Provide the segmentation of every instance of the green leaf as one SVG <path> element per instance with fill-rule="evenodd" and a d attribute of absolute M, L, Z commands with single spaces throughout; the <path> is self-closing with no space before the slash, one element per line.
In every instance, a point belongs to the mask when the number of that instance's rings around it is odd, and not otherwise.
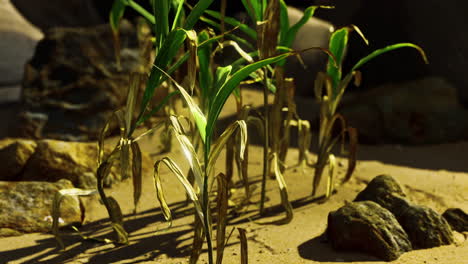
<path fill-rule="evenodd" d="M 289 24 L 288 9 L 286 3 L 283 1 L 285 0 L 280 0 L 280 32 L 279 41 L 278 45 L 281 45 L 287 37 L 286 37 L 289 30 Z"/>
<path fill-rule="evenodd" d="M 292 53 L 286 53 L 277 56 L 259 61 L 248 65 L 240 69 L 229 77 L 225 84 L 219 89 L 211 106 L 207 121 L 206 129 L 206 133 L 207 139 L 205 142 L 205 148 L 209 151 L 211 136 L 214 129 L 214 125 L 225 103 L 229 96 L 238 85 L 253 72 L 257 70 L 270 64 L 275 63 L 292 55 Z"/>
<path fill-rule="evenodd" d="M 155 25 L 156 24 L 155 17 L 149 12 L 133 0 L 123 0 L 126 1 L 128 5 L 142 16 L 149 22 L 153 25 Z"/>
<path fill-rule="evenodd" d="M 215 91 L 216 92 L 225 84 L 232 70 L 232 66 L 228 65 L 229 66 L 222 67 L 218 67 L 216 71 L 215 77 L 215 81 L 214 85 Z"/>
<path fill-rule="evenodd" d="M 330 52 L 334 55 L 336 64 L 335 65 L 330 57 L 328 60 L 327 69 L 327 73 L 332 79 L 333 89 L 336 89 L 341 79 L 342 71 L 341 69 L 344 58 L 345 53 L 347 46 L 350 29 L 351 28 L 345 27 L 335 31 L 330 38 L 329 48 Z"/>
<path fill-rule="evenodd" d="M 152 0 L 153 4 L 153 9 L 154 17 L 158 18 L 158 23 L 154 24 L 155 29 L 155 33 L 156 41 L 160 43 L 159 44 L 155 46 L 158 48 L 162 46 L 162 43 L 164 43 L 165 39 L 169 32 L 169 4 L 167 0 Z M 165 52 L 165 50 L 158 50 L 158 52 Z"/>
<path fill-rule="evenodd" d="M 261 21 L 263 20 L 264 8 L 262 8 L 262 6 L 263 0 L 242 0 L 242 2 L 247 12 L 251 18 L 254 23 L 258 22 L 256 21 Z M 266 7 L 266 3 L 264 6 Z"/>
<path fill-rule="evenodd" d="M 402 48 L 406 48 L 407 47 L 416 49 L 421 55 L 425 63 L 428 64 L 428 59 L 424 51 L 420 46 L 410 43 L 400 43 L 396 44 L 390 45 L 381 49 L 376 50 L 370 54 L 360 60 L 353 66 L 352 71 L 354 71 L 358 69 L 368 62 L 376 57 L 391 51 Z"/>
<path fill-rule="evenodd" d="M 205 134 L 207 122 L 206 118 L 203 113 L 192 98 L 186 91 L 183 87 L 178 84 L 174 79 L 157 66 L 154 66 L 154 67 L 172 81 L 181 94 L 184 100 L 187 104 L 194 119 L 203 142 L 205 142 L 206 138 L 206 132 Z"/>
<path fill-rule="evenodd" d="M 255 41 L 257 39 L 257 35 L 256 31 L 245 24 L 232 17 L 225 16 L 224 19 L 225 23 L 226 23 L 232 26 L 237 27 L 243 32 Z M 205 13 L 219 20 L 221 19 L 221 15 L 220 12 L 215 11 L 211 10 L 206 10 Z"/>
<path fill-rule="evenodd" d="M 175 56 L 184 42 L 186 38 L 186 32 L 182 29 L 178 29 L 170 32 L 160 50 L 165 51 L 158 53 L 155 59 L 154 66 L 151 71 L 151 73 L 144 92 L 142 102 L 140 115 L 138 121 L 141 119 L 145 111 L 145 110 L 154 94 L 156 88 L 161 84 L 162 80 L 162 73 L 160 69 L 164 69 L 168 66 L 171 61 Z"/>
<path fill-rule="evenodd" d="M 111 28 L 115 35 L 118 32 L 119 28 L 120 21 L 125 11 L 126 6 L 126 0 L 114 0 L 109 16 L 109 20 Z"/>
<path fill-rule="evenodd" d="M 184 29 L 189 30 L 193 28 L 196 23 L 208 7 L 212 4 L 213 0 L 199 0 L 190 13 L 186 19 L 184 26 Z"/>
<path fill-rule="evenodd" d="M 286 34 L 283 39 L 282 37 L 280 40 L 279 44 L 286 47 L 291 48 L 293 42 L 299 29 L 305 25 L 310 19 L 314 14 L 315 10 L 320 7 L 318 6 L 311 6 L 306 9 L 305 10 L 303 15 L 300 20 L 288 29 Z"/>

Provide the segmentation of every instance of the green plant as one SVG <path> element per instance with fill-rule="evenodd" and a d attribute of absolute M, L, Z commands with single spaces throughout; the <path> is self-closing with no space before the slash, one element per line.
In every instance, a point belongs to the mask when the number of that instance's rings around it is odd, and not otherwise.
<path fill-rule="evenodd" d="M 350 144 L 348 168 L 344 178 L 343 183 L 349 180 L 355 168 L 356 159 L 357 133 L 356 129 L 347 126 L 343 117 L 336 112 L 346 89 L 350 82 L 354 79 L 355 85 L 359 85 L 361 81 L 361 73 L 357 70 L 371 60 L 378 56 L 397 49 L 408 47 L 416 49 L 427 64 L 427 58 L 423 50 L 418 46 L 411 43 L 401 43 L 390 45 L 381 49 L 376 50 L 358 61 L 351 69 L 349 73 L 343 75 L 342 67 L 348 42 L 349 33 L 356 30 L 366 43 L 368 42 L 356 26 L 350 26 L 336 30 L 332 35 L 330 39 L 329 48 L 330 52 L 334 55 L 335 61 L 329 60 L 327 66 L 326 73 L 319 73 L 315 83 L 315 95 L 320 104 L 320 125 L 318 139 L 318 154 L 312 188 L 312 197 L 316 194 L 319 185 L 326 165 L 328 164 L 329 168 L 329 173 L 325 197 L 328 198 L 331 194 L 333 190 L 334 170 L 336 163 L 335 157 L 332 153 L 333 148 L 339 140 L 340 136 L 344 139 L 345 133 L 348 133 L 350 140 Z M 333 131 L 336 122 L 340 122 L 341 126 L 341 131 L 339 136 L 333 137 Z"/>

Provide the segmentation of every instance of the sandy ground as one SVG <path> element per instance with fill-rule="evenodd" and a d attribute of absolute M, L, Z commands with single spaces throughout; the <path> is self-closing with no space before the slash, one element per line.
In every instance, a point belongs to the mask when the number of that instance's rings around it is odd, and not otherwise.
<path fill-rule="evenodd" d="M 268 180 L 268 213 L 266 217 L 259 217 L 257 204 L 252 204 L 236 215 L 232 215 L 229 220 L 228 233 L 234 226 L 247 229 L 249 263 L 335 263 L 340 262 L 373 264 L 385 263 L 371 256 L 357 253 L 334 251 L 321 236 L 326 227 L 327 215 L 355 197 L 373 177 L 383 173 L 393 175 L 404 187 L 411 200 L 419 204 L 429 206 L 441 214 L 446 208 L 457 207 L 468 213 L 468 164 L 467 160 L 468 142 L 414 147 L 393 145 L 363 146 L 359 148 L 357 169 L 350 182 L 337 188 L 337 192 L 325 203 L 320 203 L 310 197 L 313 169 L 293 167 L 297 162 L 297 150 L 291 149 L 287 163 L 290 167 L 285 174 L 290 198 L 295 209 L 293 221 L 285 226 L 268 223 L 284 218 L 284 213 L 280 205 L 278 187 L 275 180 Z M 172 230 L 163 230 L 168 225 L 164 221 L 155 196 L 151 175 L 145 175 L 142 198 L 136 215 L 132 215 L 133 203 L 131 182 L 127 181 L 116 185 L 106 192 L 118 200 L 125 214 L 125 225 L 130 234 L 130 245 L 117 247 L 113 245 L 82 240 L 77 234 L 64 230 L 64 241 L 67 246 L 65 251 L 58 251 L 53 236 L 49 234 L 31 234 L 0 239 L 0 263 L 186 263 L 191 251 L 193 214 L 192 207 L 185 205 L 185 195 L 181 186 L 167 169 L 162 174 L 164 187 L 175 218 Z M 463 234 L 457 234 L 457 245 L 414 251 L 404 254 L 392 263 L 411 264 L 429 263 L 468 264 L 468 244 Z M 87 210 L 86 221 L 81 230 L 86 234 L 101 238 L 112 236 L 104 207 L 97 200 L 87 199 L 85 203 Z M 261 175 L 261 146 L 251 146 L 249 172 L 252 185 L 259 186 Z M 240 246 L 237 230 L 230 239 L 224 255 L 224 264 L 240 263 Z M 160 147 L 148 139 L 142 142 L 142 149 L 148 152 L 157 152 Z M 177 160 L 182 160 L 180 150 L 176 149 L 168 155 Z M 340 166 L 338 175 L 343 176 L 346 163 L 344 159 L 339 158 Z M 207 255 L 205 251 L 198 263 L 207 263 Z M 254 193 L 253 201 L 259 201 L 259 187 Z M 230 104 L 223 116 L 227 116 L 234 105 Z M 218 163 L 221 170 L 225 159 L 221 156 Z M 246 98 L 255 97 L 251 94 L 246 94 Z M 162 156 L 152 156 L 156 160 Z M 321 185 L 322 195 L 325 186 Z"/>

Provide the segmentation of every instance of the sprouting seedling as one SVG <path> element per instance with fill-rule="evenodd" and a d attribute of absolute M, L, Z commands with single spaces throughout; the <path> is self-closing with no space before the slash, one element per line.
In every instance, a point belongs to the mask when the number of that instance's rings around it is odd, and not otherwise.
<path fill-rule="evenodd" d="M 348 168 L 343 183 L 349 180 L 355 168 L 356 162 L 357 134 L 357 130 L 351 127 L 347 127 L 344 118 L 337 111 L 340 102 L 349 83 L 354 80 L 355 85 L 359 85 L 361 81 L 361 73 L 357 70 L 371 60 L 381 55 L 394 50 L 407 47 L 416 49 L 421 55 L 424 61 L 428 63 L 427 57 L 421 47 L 411 43 L 401 43 L 390 45 L 381 49 L 376 50 L 360 60 L 352 67 L 350 72 L 343 76 L 342 66 L 350 32 L 355 31 L 367 42 L 360 30 L 355 26 L 350 26 L 336 30 L 332 35 L 330 39 L 329 49 L 333 54 L 336 59 L 336 63 L 332 63 L 329 58 L 326 74 L 322 73 L 318 74 L 315 85 L 315 92 L 317 99 L 320 103 L 320 124 L 318 140 L 319 146 L 317 161 L 315 165 L 315 172 L 312 187 L 312 195 L 315 195 L 321 180 L 324 169 L 327 164 L 330 166 L 327 186 L 326 197 L 327 199 L 333 191 L 334 168 L 336 167 L 334 155 L 331 152 L 333 147 L 339 140 L 340 136 L 333 137 L 332 133 L 336 122 L 341 123 L 341 136 L 344 141 L 344 134 L 347 133 L 350 139 L 350 144 Z"/>

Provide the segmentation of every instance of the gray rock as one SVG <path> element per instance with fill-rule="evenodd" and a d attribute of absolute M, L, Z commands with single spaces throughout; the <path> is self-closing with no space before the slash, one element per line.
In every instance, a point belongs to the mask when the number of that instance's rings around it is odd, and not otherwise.
<path fill-rule="evenodd" d="M 122 23 L 120 34 L 120 40 L 121 68 L 117 63 L 115 58 L 113 36 L 109 25 L 104 25 L 88 28 L 55 28 L 47 31 L 44 39 L 40 41 L 33 58 L 26 66 L 23 84 L 23 110 L 20 114 L 19 130 L 15 135 L 49 138 L 73 141 L 88 141 L 97 139 L 102 127 L 115 110 L 119 109 L 125 104 L 127 92 L 129 87 L 129 77 L 132 72 L 139 72 L 144 69 L 139 47 L 139 43 L 136 31 L 129 23 Z M 112 128 L 117 127 L 113 123 Z"/>
<path fill-rule="evenodd" d="M 355 24 L 359 26 L 370 42 L 369 46 L 364 45 L 356 39 L 351 39 L 346 68 L 373 50 L 393 43 L 404 42 L 412 42 L 421 46 L 426 52 L 430 61 L 429 65 L 424 65 L 416 51 L 411 49 L 402 49 L 390 55 L 381 57 L 362 68 L 363 74 L 363 86 L 372 87 L 385 83 L 418 79 L 436 74 L 441 76 L 458 90 L 458 98 L 464 106 L 468 106 L 468 80 L 465 76 L 468 65 L 468 35 L 463 33 L 468 22 L 465 10 L 468 10 L 468 2 L 452 0 L 442 2 L 435 0 L 392 1 L 354 0 L 340 1 L 320 0 L 321 4 L 330 4 L 337 7 L 333 10 L 319 12 L 322 17 L 339 26 L 350 24 Z"/>
<path fill-rule="evenodd" d="M 44 31 L 53 27 L 87 27 L 102 24 L 105 22 L 99 15 L 94 5 L 96 1 L 88 0 L 71 0 L 67 1 L 53 0 L 38 0 L 34 1 L 20 0 L 12 0 L 13 3 L 27 19 Z"/>
<path fill-rule="evenodd" d="M 379 175 L 372 179 L 368 184 L 365 189 L 358 194 L 354 201 L 356 202 L 361 201 L 371 201 L 375 202 L 395 214 L 399 209 L 405 201 L 402 201 L 406 195 L 397 181 L 392 177 L 388 175 Z"/>
<path fill-rule="evenodd" d="M 449 224 L 447 222 L 443 217 L 429 207 L 413 205 L 401 210 L 403 213 L 396 218 L 408 234 L 414 249 L 423 249 L 452 244 L 454 243 L 453 234 Z"/>
<path fill-rule="evenodd" d="M 18 101 L 19 97 L 20 85 L 23 76 L 24 66 L 27 61 L 32 57 L 37 43 L 43 36 L 41 32 L 27 21 L 10 2 L 9 0 L 0 0 L 0 87 L 0 95 L 0 103 Z"/>
<path fill-rule="evenodd" d="M 447 222 L 449 223 L 453 230 L 454 230 L 461 233 L 464 232 L 468 232 L 468 215 L 462 210 L 458 208 L 450 208 L 445 211 L 442 215 Z"/>
<path fill-rule="evenodd" d="M 405 195 L 398 183 L 390 176 L 386 175 L 381 175 L 374 178 L 363 191 L 358 194 L 355 201 L 372 201 L 389 210 L 396 218 L 408 235 L 414 248 L 430 248 L 453 243 L 453 235 L 449 225 L 440 215 L 430 208 L 423 206 L 415 205 L 405 199 Z"/>
<path fill-rule="evenodd" d="M 430 77 L 413 81 L 396 83 L 383 85 L 362 93 L 349 94 L 343 101 L 339 111 L 346 119 L 349 125 L 358 128 L 360 142 L 372 143 L 429 144 L 452 142 L 465 139 L 468 135 L 468 122 L 466 118 L 468 111 L 459 103 L 456 89 L 444 79 L 439 77 Z"/>
<path fill-rule="evenodd" d="M 8 139 L 0 140 L 0 159 L 2 162 L 2 166 L 0 166 L 0 181 L 13 181 L 17 180 L 21 177 L 20 173 L 24 170 L 24 167 L 36 149 L 37 145 L 34 141 L 30 140 Z"/>
<path fill-rule="evenodd" d="M 66 180 L 62 180 L 55 183 L 41 182 L 0 182 L 0 236 L 6 236 L 17 235 L 26 232 L 50 232 L 52 223 L 51 210 L 54 196 L 59 189 L 73 188 L 71 182 Z M 60 217 L 59 221 L 62 225 L 66 225 L 74 223 L 81 223 L 82 217 L 82 213 L 79 200 L 75 197 L 65 197 L 61 205 Z"/>
<path fill-rule="evenodd" d="M 368 253 L 389 262 L 398 259 L 404 253 L 412 249 L 411 243 L 406 233 L 390 211 L 371 201 L 364 201 L 362 202 L 356 202 L 348 203 L 336 211 L 330 213 L 328 219 L 327 236 L 333 247 L 340 250 L 355 250 Z"/>

